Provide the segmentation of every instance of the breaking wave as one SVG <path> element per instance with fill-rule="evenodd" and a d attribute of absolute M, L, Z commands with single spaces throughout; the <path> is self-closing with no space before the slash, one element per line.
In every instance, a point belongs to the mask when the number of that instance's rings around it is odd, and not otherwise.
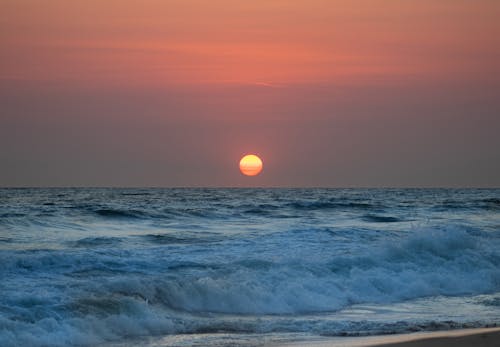
<path fill-rule="evenodd" d="M 92 191 L 86 190 L 22 191 L 0 206 L 0 321 L 0 346 L 90 346 L 169 334 L 224 333 L 264 334 L 269 333 L 300 333 L 342 336 L 350 336 L 483 326 L 500 324 L 500 238 L 497 213 L 498 191 L 463 191 L 277 190 L 120 190 Z M 444 208 L 450 201 L 463 202 L 463 208 Z"/>
<path fill-rule="evenodd" d="M 305 316 L 318 313 L 337 312 L 351 305 L 394 303 L 428 297 L 481 295 L 500 291 L 500 255 L 496 239 L 478 238 L 463 230 L 422 230 L 405 238 L 381 244 L 370 252 L 339 256 L 331 255 L 320 261 L 298 261 L 294 257 L 280 260 L 251 258 L 235 261 L 176 262 L 170 259 L 166 262 L 161 254 L 146 255 L 129 253 L 127 258 L 93 252 L 76 254 L 58 251 L 16 252 L 2 257 L 2 272 L 55 275 L 55 283 L 45 285 L 58 294 L 57 284 L 67 283 L 72 289 L 58 297 L 46 296 L 46 291 L 25 291 L 21 297 L 9 291 L 1 306 L 4 312 L 0 319 L 0 345 L 13 347 L 12 341 L 33 346 L 58 345 L 88 345 L 124 338 L 173 333 L 193 333 L 202 331 L 251 332 L 301 331 L 307 328 L 322 334 L 365 334 L 391 331 L 410 331 L 434 324 L 462 326 L 460 322 L 450 323 L 421 321 L 417 324 L 353 322 L 309 322 L 304 326 Z M 115 239 L 80 239 L 81 246 L 91 245 L 102 246 L 113 244 Z M 499 305 L 497 298 L 482 302 L 483 305 Z M 263 323 L 255 317 L 273 317 Z M 181 240 L 166 239 L 160 242 L 185 242 Z M 79 279 L 78 286 L 67 278 Z M 87 282 L 81 282 L 83 269 Z M 146 235 L 155 238 L 159 235 Z"/>

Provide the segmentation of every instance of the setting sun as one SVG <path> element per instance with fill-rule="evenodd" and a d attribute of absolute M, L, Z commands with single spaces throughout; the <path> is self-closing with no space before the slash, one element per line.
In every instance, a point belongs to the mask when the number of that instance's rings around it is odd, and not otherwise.
<path fill-rule="evenodd" d="M 248 155 L 245 155 L 240 161 L 239 166 L 240 170 L 244 175 L 251 176 L 255 176 L 259 174 L 262 170 L 263 166 L 262 160 L 257 156 L 252 154 Z"/>

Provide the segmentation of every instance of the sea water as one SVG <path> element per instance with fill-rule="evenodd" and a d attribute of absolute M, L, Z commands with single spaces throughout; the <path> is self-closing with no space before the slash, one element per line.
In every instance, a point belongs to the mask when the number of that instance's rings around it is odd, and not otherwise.
<path fill-rule="evenodd" d="M 494 326 L 500 323 L 500 190 L 473 189 L 66 189 L 0 189 L 0 346 L 253 346 L 323 336 L 359 336 L 457 328 Z"/>

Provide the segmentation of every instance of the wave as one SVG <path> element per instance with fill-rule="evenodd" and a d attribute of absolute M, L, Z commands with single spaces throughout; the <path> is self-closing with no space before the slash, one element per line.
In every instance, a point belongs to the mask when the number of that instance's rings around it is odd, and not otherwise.
<path fill-rule="evenodd" d="M 27 215 L 24 213 L 2 213 L 4 214 L 0 214 L 0 218 L 19 218 L 24 217 Z"/>
<path fill-rule="evenodd" d="M 365 255 L 335 257 L 326 263 L 311 263 L 304 267 L 295 263 L 276 264 L 263 266 L 261 261 L 247 262 L 245 268 L 238 264 L 228 264 L 224 268 L 224 276 L 210 275 L 199 278 L 179 277 L 162 285 L 162 302 L 168 302 L 168 307 L 189 312 L 209 312 L 251 314 L 292 314 L 323 311 L 335 311 L 353 303 L 374 302 L 393 302 L 427 296 L 446 295 L 469 295 L 500 290 L 500 255 L 491 249 L 487 251 L 475 238 L 462 231 L 445 232 L 431 231 L 410 237 L 398 245 L 391 244 Z"/>
<path fill-rule="evenodd" d="M 117 345 L 121 341 L 127 341 L 127 345 L 143 345 L 153 337 L 161 337 L 171 334 L 188 334 L 196 337 L 196 334 L 224 334 L 224 341 L 217 341 L 216 346 L 239 346 L 237 336 L 241 334 L 302 333 L 336 337 L 352 337 L 430 331 L 498 326 L 498 322 L 489 324 L 479 320 L 465 321 L 455 320 L 440 320 L 424 319 L 412 321 L 398 321 L 390 322 L 363 320 L 322 320 L 318 318 L 271 317 L 261 318 L 256 317 L 218 316 L 177 316 L 171 312 L 163 312 L 151 307 L 145 299 L 140 297 L 115 297 L 113 298 L 94 298 L 75 302 L 72 310 L 80 315 L 76 317 L 61 317 L 57 319 L 47 319 L 37 324 L 29 321 L 0 319 L 0 327 L 4 329 L 0 334 L 0 344 L 4 347 L 16 347 L 20 345 L 38 347 L 86 346 Z M 230 341 L 228 334 L 235 334 L 236 341 Z M 164 339 L 161 346 L 177 346 L 178 344 L 167 344 Z M 207 345 L 205 342 L 197 345 Z"/>
<path fill-rule="evenodd" d="M 500 210 L 500 199 L 498 198 L 489 198 L 481 200 L 481 207 L 487 210 L 491 210 L 496 211 Z"/>
<path fill-rule="evenodd" d="M 468 210 L 472 209 L 495 210 L 500 210 L 500 198 L 493 198 L 475 199 L 465 199 L 445 200 L 439 203 L 434 205 L 434 209 L 441 211 L 452 210 Z"/>
<path fill-rule="evenodd" d="M 375 206 L 369 203 L 351 202 L 343 202 L 321 201 L 297 201 L 286 204 L 286 206 L 294 209 L 301 210 L 311 210 L 334 209 L 365 209 L 380 208 L 380 206 Z"/>
<path fill-rule="evenodd" d="M 121 195 L 124 196 L 148 196 L 152 194 L 151 192 L 146 191 L 143 191 L 139 192 L 122 192 Z"/>
<path fill-rule="evenodd" d="M 173 260 L 162 255 L 162 249 L 141 253 L 135 259 L 131 254 L 126 258 L 113 258 L 111 249 L 106 250 L 110 255 L 56 252 L 19 252 L 12 256 L 1 256 L 3 268 L 12 272 L 19 268 L 29 269 L 34 273 L 56 272 L 75 267 L 100 267 L 101 261 L 110 258 L 122 268 L 127 268 L 134 262 L 139 262 L 140 269 L 157 269 L 160 273 L 140 281 L 147 287 L 138 289 L 138 293 L 155 293 L 149 297 L 150 303 L 158 300 L 173 309 L 190 312 L 210 312 L 248 314 L 291 314 L 324 311 L 335 311 L 354 303 L 372 302 L 376 303 L 393 302 L 427 296 L 446 295 L 470 295 L 500 291 L 500 255 L 496 247 L 498 242 L 485 236 L 480 238 L 462 230 L 424 230 L 413 234 L 401 240 L 383 243 L 373 249 L 337 255 L 333 254 L 320 261 L 313 257 L 296 259 L 292 253 L 285 258 L 260 258 L 258 249 L 247 249 L 253 245 L 249 242 L 240 249 L 255 255 L 232 261 L 220 258 L 219 271 L 203 273 L 168 272 L 169 280 L 165 282 L 161 279 L 161 269 L 169 267 Z M 200 237 L 195 236 L 182 238 L 175 235 L 147 234 L 140 237 L 159 244 L 211 242 L 221 240 L 215 235 Z M 120 238 L 83 238 L 76 243 L 81 246 L 114 246 Z"/>
<path fill-rule="evenodd" d="M 220 236 L 207 234 L 205 233 L 200 235 L 198 234 L 186 232 L 182 234 L 148 234 L 137 236 L 142 239 L 155 244 L 165 245 L 170 244 L 200 244 L 210 242 L 218 242 L 224 240 Z"/>
<path fill-rule="evenodd" d="M 115 209 L 104 208 L 100 209 L 94 210 L 94 213 L 98 215 L 98 216 L 110 218 L 142 218 L 146 216 L 143 212 L 136 210 L 125 210 Z"/>
<path fill-rule="evenodd" d="M 195 190 L 74 190 L 38 190 L 7 192 L 1 196 L 7 200 L 0 209 L 0 229 L 6 231 L 0 239 L 0 346 L 88 346 L 165 334 L 228 333 L 296 333 L 348 336 L 478 326 L 500 323 L 500 231 L 495 213 L 499 207 L 498 190 L 444 191 L 422 190 Z"/>
<path fill-rule="evenodd" d="M 481 304 L 485 305 L 486 306 L 491 306 L 500 307 L 500 296 L 495 296 L 497 297 L 491 297 L 483 299 L 480 300 Z"/>
<path fill-rule="evenodd" d="M 1 253 L 2 273 L 38 274 L 55 277 L 53 283 L 47 284 L 54 295 L 46 296 L 51 291 L 12 288 L 13 293 L 4 289 L 4 297 L 0 311 L 0 346 L 12 346 L 18 344 L 35 346 L 58 345 L 94 345 L 106 341 L 148 335 L 210 331 L 239 332 L 302 331 L 338 334 L 364 334 L 430 328 L 430 323 L 406 323 L 347 322 L 348 327 L 318 317 L 312 320 L 305 317 L 319 313 L 337 312 L 352 305 L 395 303 L 427 297 L 444 297 L 467 296 L 500 292 L 500 257 L 495 239 L 490 239 L 486 234 L 479 237 L 464 230 L 448 230 L 421 230 L 397 241 L 383 243 L 368 251 L 339 255 L 333 254 L 321 261 L 290 257 L 282 259 L 250 257 L 234 260 L 215 257 L 210 261 L 174 261 L 159 250 L 133 254 L 127 252 L 125 257 L 116 258 L 110 249 L 103 253 L 48 251 Z M 90 238 L 79 241 L 93 245 L 116 241 L 104 238 Z M 436 329 L 447 324 L 459 327 L 460 323 L 437 322 Z M 170 242 L 167 236 L 152 235 L 148 237 Z M 494 298 L 481 304 L 497 305 L 498 299 Z M 67 282 L 74 277 L 78 282 Z"/>
<path fill-rule="evenodd" d="M 500 206 L 500 198 L 485 198 L 487 199 L 483 199 L 482 202 L 489 203 L 491 204 Z"/>
<path fill-rule="evenodd" d="M 362 219 L 369 222 L 380 223 L 391 223 L 403 221 L 401 219 L 394 217 L 390 216 L 386 216 L 371 214 L 367 214 L 363 216 Z"/>
<path fill-rule="evenodd" d="M 115 245 L 121 242 L 122 240 L 121 238 L 115 237 L 88 237 L 86 238 L 80 239 L 76 241 L 69 242 L 69 244 L 73 247 L 85 247 L 85 248 L 89 247 L 106 246 Z"/>

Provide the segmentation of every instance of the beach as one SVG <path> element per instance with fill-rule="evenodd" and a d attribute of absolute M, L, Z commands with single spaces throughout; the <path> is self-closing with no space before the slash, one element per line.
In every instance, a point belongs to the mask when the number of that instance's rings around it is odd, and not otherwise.
<path fill-rule="evenodd" d="M 447 346 L 462 347 L 496 347 L 500 346 L 500 328 L 496 327 L 494 328 L 462 329 L 449 331 L 429 332 L 423 332 L 408 334 L 401 334 L 382 336 L 376 336 L 353 338 L 344 338 L 340 337 L 319 341 L 303 342 L 297 342 L 280 344 L 276 347 L 296 347 L 300 346 L 315 347 L 393 347 L 443 347 Z"/>

